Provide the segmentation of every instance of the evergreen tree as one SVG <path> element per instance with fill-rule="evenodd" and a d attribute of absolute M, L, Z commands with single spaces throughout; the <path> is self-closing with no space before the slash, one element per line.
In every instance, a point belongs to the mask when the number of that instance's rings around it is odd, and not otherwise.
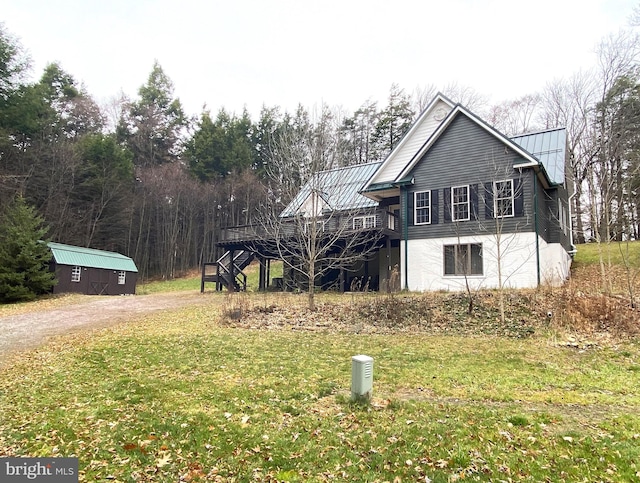
<path fill-rule="evenodd" d="M 183 131 L 188 123 L 179 99 L 174 98 L 174 87 L 172 82 L 156 61 L 146 84 L 139 88 L 139 100 L 130 104 L 120 120 L 117 129 L 119 141 L 124 142 L 134 155 L 134 162 L 136 166 L 154 166 L 177 160 L 182 151 Z"/>
<path fill-rule="evenodd" d="M 0 223 L 0 302 L 14 302 L 32 300 L 37 296 L 50 290 L 55 284 L 54 274 L 49 271 L 48 264 L 51 258 L 51 253 L 44 238 L 47 230 L 43 225 L 43 220 L 36 212 L 22 197 L 17 197 L 6 211 Z"/>
<path fill-rule="evenodd" d="M 214 123 L 208 110 L 202 114 L 196 130 L 193 135 L 185 144 L 184 154 L 189 163 L 190 170 L 200 181 L 209 181 L 235 173 L 239 173 L 246 169 L 252 168 L 257 164 L 258 154 L 254 139 L 254 127 L 246 109 L 241 118 L 229 115 L 225 110 L 221 108 Z"/>
<path fill-rule="evenodd" d="M 393 84 L 390 91 L 388 104 L 386 108 L 379 112 L 376 127 L 372 137 L 374 158 L 382 160 L 393 150 L 410 127 L 414 119 L 415 115 L 411 107 L 410 99 L 398 85 Z"/>

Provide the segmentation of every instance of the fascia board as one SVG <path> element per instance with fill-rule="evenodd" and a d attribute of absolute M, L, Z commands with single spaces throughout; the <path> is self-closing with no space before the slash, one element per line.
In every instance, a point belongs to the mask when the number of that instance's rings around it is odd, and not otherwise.
<path fill-rule="evenodd" d="M 466 116 L 487 132 L 502 142 L 506 144 L 530 163 L 535 163 L 536 167 L 540 164 L 538 160 L 514 142 L 501 134 L 465 108 L 458 104 L 447 116 L 407 165 L 403 171 L 397 176 L 396 181 L 407 176 L 417 163 L 435 143 L 457 115 L 461 114 Z"/>
<path fill-rule="evenodd" d="M 455 105 L 453 102 L 441 93 L 437 93 L 436 95 L 422 112 L 416 121 L 412 125 L 408 132 L 403 136 L 399 143 L 387 157 L 376 171 L 367 182 L 362 191 L 366 191 L 370 185 L 376 182 L 376 178 L 378 174 L 383 172 L 385 167 L 389 164 L 406 143 L 412 137 L 412 133 L 419 129 L 424 120 L 428 116 L 440 100 L 453 109 Z"/>

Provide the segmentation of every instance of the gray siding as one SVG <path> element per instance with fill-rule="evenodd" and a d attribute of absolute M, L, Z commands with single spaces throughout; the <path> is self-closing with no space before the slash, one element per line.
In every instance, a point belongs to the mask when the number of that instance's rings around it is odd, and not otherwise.
<path fill-rule="evenodd" d="M 520 160 L 515 152 L 507 148 L 503 142 L 491 135 L 464 115 L 458 115 L 434 145 L 416 165 L 412 173 L 416 183 L 407 187 L 407 211 L 401 211 L 408 214 L 409 222 L 408 239 L 438 238 L 452 236 L 461 236 L 493 233 L 497 222 L 485 211 L 485 201 L 490 202 L 485 193 L 485 184 L 500 180 L 513 179 L 520 182 L 523 203 L 522 216 L 501 219 L 503 233 L 535 231 L 533 215 L 533 180 L 527 171 L 521 173 L 513 168 Z M 468 185 L 477 192 L 477 210 L 471 220 L 454 223 L 445 221 L 445 190 L 453 186 Z M 431 225 L 413 225 L 413 192 L 432 190 L 437 192 L 437 215 Z"/>
<path fill-rule="evenodd" d="M 539 184 L 538 197 L 538 231 L 540 236 L 548 243 L 560 243 L 567 251 L 571 250 L 568 224 L 569 220 L 568 205 L 568 197 L 566 188 L 563 186 L 554 187 L 544 191 Z M 564 217 L 565 230 L 561 229 L 560 216 Z M 563 207 L 562 213 L 559 207 L 558 200 L 562 203 Z"/>

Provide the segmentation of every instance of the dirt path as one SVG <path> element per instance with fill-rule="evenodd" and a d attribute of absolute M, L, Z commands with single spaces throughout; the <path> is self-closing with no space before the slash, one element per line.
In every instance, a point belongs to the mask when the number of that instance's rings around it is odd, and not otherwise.
<path fill-rule="evenodd" d="M 63 334 L 72 331 L 107 326 L 131 319 L 137 315 L 192 305 L 203 305 L 211 302 L 211 297 L 195 292 L 175 292 L 158 294 L 115 297 L 99 296 L 82 298 L 79 302 L 59 308 L 43 310 L 16 315 L 0 317 L 0 367 L 10 353 L 37 347 L 45 343 L 49 337 Z"/>

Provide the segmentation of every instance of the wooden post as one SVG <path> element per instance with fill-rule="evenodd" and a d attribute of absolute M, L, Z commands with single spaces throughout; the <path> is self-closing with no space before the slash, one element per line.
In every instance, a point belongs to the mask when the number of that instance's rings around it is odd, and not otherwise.
<path fill-rule="evenodd" d="M 259 285 L 258 290 L 263 292 L 266 288 L 266 284 L 265 280 L 266 276 L 266 270 L 265 261 L 263 257 L 262 256 L 258 256 L 259 266 Z"/>
<path fill-rule="evenodd" d="M 391 276 L 391 265 L 390 267 L 391 259 L 391 241 L 389 237 L 387 237 L 386 242 L 386 278 L 387 292 L 391 292 L 390 280 Z"/>
<path fill-rule="evenodd" d="M 267 257 L 266 262 L 266 287 L 267 289 L 270 285 L 270 263 L 271 259 Z"/>
<path fill-rule="evenodd" d="M 235 281 L 236 277 L 234 260 L 235 256 L 235 252 L 234 248 L 229 250 L 230 258 L 229 266 L 230 280 L 230 286 L 228 287 L 229 291 L 237 291 L 236 288 L 236 283 Z"/>

